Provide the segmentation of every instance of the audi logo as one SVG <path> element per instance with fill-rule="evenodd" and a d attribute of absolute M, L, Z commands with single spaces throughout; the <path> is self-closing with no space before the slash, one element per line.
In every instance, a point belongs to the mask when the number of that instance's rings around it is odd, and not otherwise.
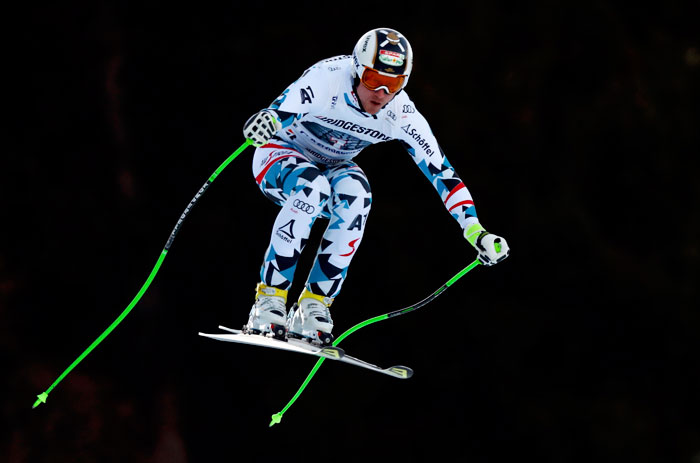
<path fill-rule="evenodd" d="M 315 210 L 315 207 L 298 199 L 294 199 L 293 206 L 298 209 L 307 213 L 308 214 L 313 214 Z"/>

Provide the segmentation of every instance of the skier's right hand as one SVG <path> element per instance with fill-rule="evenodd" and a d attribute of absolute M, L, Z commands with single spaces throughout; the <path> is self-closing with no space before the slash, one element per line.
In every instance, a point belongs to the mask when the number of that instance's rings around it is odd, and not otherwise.
<path fill-rule="evenodd" d="M 277 115 L 272 109 L 264 109 L 250 117 L 243 127 L 243 134 L 246 139 L 251 141 L 254 146 L 258 147 L 267 143 L 270 138 L 274 135 L 282 128 L 282 124 L 278 119 Z"/>

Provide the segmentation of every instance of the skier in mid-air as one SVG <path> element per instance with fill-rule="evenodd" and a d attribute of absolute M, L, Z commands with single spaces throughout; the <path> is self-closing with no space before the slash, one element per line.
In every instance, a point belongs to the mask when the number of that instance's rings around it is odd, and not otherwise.
<path fill-rule="evenodd" d="M 363 171 L 353 160 L 366 146 L 398 139 L 437 191 L 450 214 L 456 219 L 466 239 L 476 250 L 481 263 L 491 266 L 510 255 L 505 239 L 485 231 L 478 219 L 471 195 L 441 150 L 428 124 L 404 90 L 409 79 L 413 63 L 412 49 L 407 39 L 397 31 L 389 28 L 378 28 L 365 33 L 357 43 L 351 56 L 339 56 L 320 61 L 309 68 L 269 106 L 251 117 L 244 126 L 243 135 L 257 147 L 253 161 L 253 173 L 256 181 L 265 196 L 281 207 L 272 227 L 270 242 L 263 259 L 255 301 L 245 328 L 246 332 L 303 338 L 324 345 L 331 344 L 333 324 L 329 308 L 341 289 L 351 262 L 361 242 L 372 201 L 370 185 Z M 287 296 L 293 280 L 296 267 L 315 220 L 320 217 L 329 219 L 306 283 L 297 303 L 287 312 Z"/>

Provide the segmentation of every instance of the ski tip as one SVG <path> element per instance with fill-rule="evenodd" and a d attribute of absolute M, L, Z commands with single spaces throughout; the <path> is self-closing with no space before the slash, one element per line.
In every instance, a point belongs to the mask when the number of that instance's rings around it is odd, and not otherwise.
<path fill-rule="evenodd" d="M 219 325 L 218 328 L 223 330 L 229 332 L 236 334 L 240 334 L 243 332 L 240 330 L 234 329 L 221 325 Z"/>
<path fill-rule="evenodd" d="M 36 401 L 34 403 L 32 408 L 34 409 L 42 403 L 46 403 L 47 398 L 49 393 L 45 392 L 37 396 L 38 397 Z"/>
<path fill-rule="evenodd" d="M 269 425 L 269 427 L 271 427 L 276 424 L 280 423 L 282 418 L 282 413 L 278 413 L 273 415 L 272 414 L 271 419 L 272 419 Z"/>
<path fill-rule="evenodd" d="M 410 367 L 400 366 L 395 366 L 391 367 L 386 370 L 388 372 L 393 376 L 403 379 L 407 379 L 413 377 L 413 371 Z"/>

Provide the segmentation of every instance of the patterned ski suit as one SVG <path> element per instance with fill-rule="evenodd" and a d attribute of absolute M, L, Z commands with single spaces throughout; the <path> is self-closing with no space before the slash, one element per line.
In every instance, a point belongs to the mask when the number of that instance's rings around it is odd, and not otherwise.
<path fill-rule="evenodd" d="M 291 286 L 297 264 L 316 218 L 323 217 L 329 220 L 305 287 L 315 294 L 334 298 L 339 293 L 352 259 L 361 241 L 372 202 L 370 185 L 364 172 L 352 159 L 369 145 L 397 139 L 405 147 L 419 168 L 437 190 L 446 208 L 463 229 L 478 221 L 471 195 L 442 152 L 426 120 L 417 110 L 405 91 L 401 91 L 374 116 L 364 112 L 353 89 L 352 56 L 340 56 L 317 62 L 282 93 L 270 106 L 279 115 L 283 127 L 269 143 L 256 149 L 253 161 L 253 173 L 262 193 L 281 207 L 273 226 L 270 240 L 261 269 L 260 281 L 267 285 L 287 290 Z"/>

